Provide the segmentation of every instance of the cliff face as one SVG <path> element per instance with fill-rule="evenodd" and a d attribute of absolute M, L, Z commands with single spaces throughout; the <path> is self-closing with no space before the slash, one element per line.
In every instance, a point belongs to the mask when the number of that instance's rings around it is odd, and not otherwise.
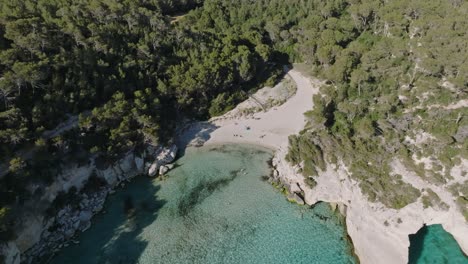
<path fill-rule="evenodd" d="M 404 180 L 419 189 L 432 188 L 449 208 L 424 207 L 421 199 L 414 203 L 410 204 L 399 210 L 390 209 L 379 203 L 370 203 L 362 193 L 357 182 L 352 179 L 344 166 L 334 167 L 328 165 L 326 171 L 320 172 L 316 178 L 317 184 L 313 189 L 304 182 L 304 178 L 299 172 L 299 167 L 293 168 L 284 160 L 285 152 L 278 152 L 272 161 L 277 171 L 275 179 L 279 181 L 292 192 L 303 193 L 305 202 L 310 205 L 321 201 L 345 205 L 346 220 L 348 233 L 352 239 L 356 252 L 362 264 L 371 263 L 408 263 L 409 235 L 417 232 L 423 225 L 442 224 L 445 230 L 453 235 L 465 253 L 468 253 L 468 227 L 463 216 L 458 209 L 454 197 L 448 192 L 422 183 L 418 184 L 420 178 L 402 167 L 396 161 L 393 165 L 395 171 L 402 175 Z"/>
<path fill-rule="evenodd" d="M 45 188 L 44 194 L 37 202 L 31 201 L 30 204 L 36 204 L 39 208 L 45 204 L 51 205 L 61 191 L 67 193 L 73 186 L 77 191 L 77 206 L 66 205 L 53 216 L 49 216 L 44 209 L 25 213 L 21 220 L 21 225 L 16 231 L 17 237 L 14 241 L 10 241 L 4 245 L 0 245 L 0 256 L 4 256 L 6 264 L 31 263 L 36 262 L 38 258 L 46 256 L 68 244 L 69 240 L 79 231 L 86 231 L 90 226 L 92 216 L 102 210 L 106 198 L 116 186 L 140 174 L 157 175 L 148 169 L 152 168 L 158 171 L 161 166 L 171 163 L 176 158 L 177 147 L 173 145 L 169 147 L 156 147 L 150 146 L 139 156 L 132 152 L 127 153 L 123 158 L 104 169 L 99 169 L 94 158 L 86 165 L 80 166 L 74 163 L 63 169 L 61 173 L 54 182 Z M 93 175 L 105 182 L 104 186 L 100 186 L 98 190 L 91 193 L 85 193 L 83 188 Z"/>

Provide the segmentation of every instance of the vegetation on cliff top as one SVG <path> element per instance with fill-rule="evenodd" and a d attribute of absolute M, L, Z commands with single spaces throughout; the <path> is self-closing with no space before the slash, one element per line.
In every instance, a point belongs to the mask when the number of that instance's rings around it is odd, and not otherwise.
<path fill-rule="evenodd" d="M 60 172 L 60 166 L 70 161 L 81 163 L 86 162 L 90 156 L 98 156 L 110 162 L 117 160 L 120 154 L 146 143 L 157 144 L 171 140 L 176 123 L 181 117 L 206 118 L 211 114 L 219 114 L 246 98 L 244 90 L 256 88 L 260 83 L 276 81 L 286 60 L 269 46 L 268 40 L 253 32 L 238 34 L 215 30 L 207 25 L 193 26 L 194 22 L 201 19 L 196 12 L 171 25 L 171 15 L 201 6 L 202 1 L 181 0 L 177 1 L 158 0 L 148 1 L 83 0 L 31 1 L 4 1 L 0 5 L 0 203 L 1 212 L 0 229 L 1 235 L 15 222 L 17 209 L 33 197 L 40 197 L 45 186 L 51 183 Z M 40 186 L 33 191 L 27 188 L 32 182 Z"/>
<path fill-rule="evenodd" d="M 313 10 L 298 24 L 296 49 L 302 60 L 308 62 L 308 71 L 328 79 L 330 84 L 321 88 L 321 93 L 314 97 L 314 109 L 305 114 L 309 124 L 300 135 L 291 136 L 288 158 L 293 164 L 302 164 L 304 177 L 313 177 L 317 175 L 317 168 L 324 169 L 324 161 L 335 163 L 342 160 L 371 202 L 378 201 L 392 208 L 401 208 L 419 198 L 421 192 L 403 181 L 400 175 L 394 173 L 390 163 L 395 159 L 400 159 L 407 168 L 415 172 L 427 182 L 437 185 L 449 184 L 453 181 L 452 168 L 459 166 L 466 172 L 467 168 L 461 165 L 462 159 L 468 159 L 468 121 L 467 117 L 468 81 L 468 42 L 467 25 L 468 5 L 462 1 L 393 1 L 389 2 L 369 1 L 334 1 L 328 14 L 319 9 Z M 423 199 L 424 205 L 438 198 L 430 192 Z M 454 192 L 459 201 L 466 201 L 466 193 Z M 459 202 L 461 210 L 466 211 L 466 203 Z M 459 183 L 466 188 L 467 181 Z M 301 24 L 308 26 L 302 30 Z M 300 52 L 307 49 L 310 53 Z"/>
<path fill-rule="evenodd" d="M 146 143 L 156 143 L 169 141 L 179 117 L 205 118 L 223 113 L 245 98 L 245 92 L 265 82 L 271 84 L 281 72 L 281 64 L 289 62 L 305 62 L 309 71 L 329 82 L 314 99 L 315 108 L 306 114 L 308 126 L 302 133 L 291 137 L 288 158 L 293 164 L 302 164 L 304 174 L 312 186 L 316 183 L 312 178 L 330 162 L 344 161 L 370 201 L 379 201 L 390 207 L 401 208 L 419 198 L 421 193 L 392 172 L 390 162 L 395 158 L 401 159 L 407 167 L 434 184 L 451 183 L 450 169 L 468 157 L 468 132 L 467 107 L 460 107 L 468 98 L 468 69 L 467 2 L 454 0 L 427 1 L 313 0 L 230 1 L 226 0 L 178 0 L 118 1 L 25 0 L 1 2 L 0 7 L 0 174 L 0 231 L 2 238 L 14 220 L 11 211 L 42 191 L 32 192 L 25 187 L 31 182 L 47 185 L 60 171 L 60 165 L 69 159 L 84 163 L 90 155 L 99 155 L 109 162 L 117 159 L 121 153 Z M 171 16 L 194 8 L 188 14 L 171 25 Z M 454 191 L 461 207 L 466 206 L 466 194 Z M 432 158 L 430 165 L 419 162 L 424 157 Z M 426 201 L 436 201 L 428 191 Z"/>

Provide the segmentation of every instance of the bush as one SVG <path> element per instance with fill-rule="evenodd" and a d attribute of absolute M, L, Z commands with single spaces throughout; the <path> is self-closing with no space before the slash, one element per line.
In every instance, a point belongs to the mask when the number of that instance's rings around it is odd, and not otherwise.
<path fill-rule="evenodd" d="M 307 185 L 311 188 L 313 189 L 313 188 L 317 186 L 317 183 L 314 178 L 309 176 L 310 177 L 305 177 L 305 180 L 304 180 Z"/>

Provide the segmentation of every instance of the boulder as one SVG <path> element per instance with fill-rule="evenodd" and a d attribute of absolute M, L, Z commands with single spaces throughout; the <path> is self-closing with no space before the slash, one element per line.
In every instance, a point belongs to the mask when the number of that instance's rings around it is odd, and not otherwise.
<path fill-rule="evenodd" d="M 169 170 L 168 166 L 161 166 L 159 169 L 159 175 L 163 175 L 167 173 Z"/>
<path fill-rule="evenodd" d="M 152 164 L 151 165 L 149 168 L 148 172 L 148 176 L 153 177 L 157 175 L 158 171 L 158 167 L 159 167 L 157 162 L 156 162 Z"/>
<path fill-rule="evenodd" d="M 273 172 L 273 177 L 276 178 L 280 175 L 279 174 L 278 170 L 274 169 Z"/>
<path fill-rule="evenodd" d="M 88 211 L 81 211 L 79 215 L 79 217 L 78 217 L 80 222 L 86 222 L 90 220 L 92 216 L 92 212 Z"/>
<path fill-rule="evenodd" d="M 177 153 L 177 146 L 175 145 L 173 145 L 168 148 L 165 148 L 160 151 L 157 155 L 156 159 L 158 162 L 159 160 L 161 164 L 168 164 L 174 161 L 175 158 Z"/>

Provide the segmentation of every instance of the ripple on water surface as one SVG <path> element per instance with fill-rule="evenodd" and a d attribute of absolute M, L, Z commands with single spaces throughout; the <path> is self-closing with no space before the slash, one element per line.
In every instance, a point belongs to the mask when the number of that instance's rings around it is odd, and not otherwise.
<path fill-rule="evenodd" d="M 106 205 L 107 213 L 97 216 L 91 229 L 81 235 L 80 244 L 71 246 L 62 251 L 52 263 L 141 263 L 145 264 L 154 263 L 356 263 L 355 259 L 351 256 L 351 247 L 346 238 L 344 227 L 339 219 L 326 204 L 319 204 L 314 209 L 289 203 L 279 192 L 260 178 L 269 174 L 268 161 L 271 157 L 271 152 L 263 149 L 231 145 L 194 149 L 189 149 L 183 157 L 177 161 L 177 167 L 170 172 L 167 179 L 162 181 L 139 177 L 124 189 L 111 196 Z M 124 208 L 130 206 L 135 208 L 135 212 L 129 217 Z"/>

